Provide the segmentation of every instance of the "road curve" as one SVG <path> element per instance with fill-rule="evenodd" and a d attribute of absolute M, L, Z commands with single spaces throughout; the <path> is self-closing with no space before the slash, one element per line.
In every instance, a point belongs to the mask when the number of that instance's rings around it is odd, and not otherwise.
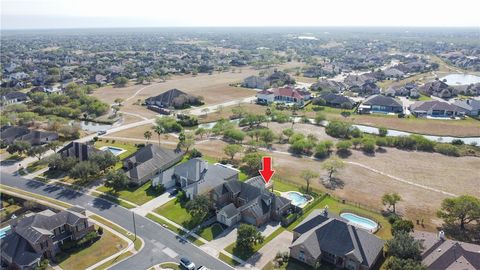
<path fill-rule="evenodd" d="M 137 235 L 144 240 L 145 245 L 141 251 L 134 256 L 110 268 L 112 269 L 129 270 L 139 270 L 148 269 L 152 266 L 163 262 L 178 261 L 180 256 L 185 256 L 191 259 L 198 266 L 203 265 L 215 270 L 230 269 L 234 269 L 218 259 L 211 256 L 191 243 L 182 243 L 176 238 L 176 234 L 162 227 L 156 223 L 146 218 L 136 215 L 135 218 Z M 131 232 L 134 232 L 132 217 L 133 212 L 111 202 L 60 186 L 46 184 L 41 182 L 7 174 L 2 172 L 0 175 L 0 183 L 12 187 L 62 201 L 70 204 L 83 206 L 88 210 L 104 218 L 112 221 Z"/>

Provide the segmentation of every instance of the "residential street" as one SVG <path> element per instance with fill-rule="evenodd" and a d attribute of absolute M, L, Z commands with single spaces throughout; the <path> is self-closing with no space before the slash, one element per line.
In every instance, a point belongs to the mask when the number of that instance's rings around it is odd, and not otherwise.
<path fill-rule="evenodd" d="M 177 262 L 181 256 L 185 256 L 191 259 L 197 266 L 204 265 L 211 269 L 234 269 L 219 260 L 210 256 L 199 248 L 190 243 L 182 243 L 177 239 L 175 234 L 152 221 L 139 215 L 135 215 L 136 229 L 137 235 L 144 240 L 145 245 L 141 251 L 136 255 L 112 267 L 111 269 L 131 270 L 132 269 L 148 269 L 152 266 L 160 263 L 170 261 Z M 1 175 L 1 184 L 21 189 L 30 192 L 62 201 L 75 205 L 79 205 L 94 213 L 114 222 L 131 232 L 134 232 L 133 220 L 131 211 L 102 199 L 61 187 L 10 175 L 2 172 Z"/>

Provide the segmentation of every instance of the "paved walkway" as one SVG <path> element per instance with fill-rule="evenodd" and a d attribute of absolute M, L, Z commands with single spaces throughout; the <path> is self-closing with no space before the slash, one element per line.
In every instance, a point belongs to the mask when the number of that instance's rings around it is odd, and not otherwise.
<path fill-rule="evenodd" d="M 149 212 L 153 212 L 155 209 L 168 202 L 176 198 L 176 197 L 170 194 L 174 189 L 169 189 L 161 195 L 151 200 L 144 204 L 133 209 L 134 212 L 142 216 L 146 216 Z"/>

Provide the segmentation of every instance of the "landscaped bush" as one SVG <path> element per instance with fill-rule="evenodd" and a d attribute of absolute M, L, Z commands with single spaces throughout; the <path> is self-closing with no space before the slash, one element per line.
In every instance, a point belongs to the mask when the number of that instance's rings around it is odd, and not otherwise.
<path fill-rule="evenodd" d="M 462 145 L 464 144 L 463 140 L 459 139 L 456 139 L 452 140 L 451 144 L 454 145 Z"/>
<path fill-rule="evenodd" d="M 338 121 L 332 121 L 326 126 L 325 130 L 327 134 L 333 137 L 340 138 L 349 138 L 350 135 L 351 125 L 347 123 Z"/>
<path fill-rule="evenodd" d="M 203 154 L 198 150 L 195 148 L 194 148 L 190 151 L 189 158 L 189 159 L 202 157 Z"/>
<path fill-rule="evenodd" d="M 362 150 L 367 153 L 373 153 L 375 151 L 375 147 L 376 143 L 374 139 L 370 138 L 364 138 L 362 141 Z"/>
<path fill-rule="evenodd" d="M 459 150 L 456 146 L 448 144 L 437 144 L 435 147 L 435 151 L 442 154 L 450 156 L 459 156 Z"/>

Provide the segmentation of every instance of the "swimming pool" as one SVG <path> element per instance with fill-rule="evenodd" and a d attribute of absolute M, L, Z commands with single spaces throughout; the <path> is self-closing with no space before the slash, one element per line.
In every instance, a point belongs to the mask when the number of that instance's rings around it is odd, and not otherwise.
<path fill-rule="evenodd" d="M 6 235 L 11 229 L 10 225 L 8 226 L 7 226 L 3 228 L 0 229 L 0 239 L 3 239 Z"/>
<path fill-rule="evenodd" d="M 298 192 L 292 191 L 288 191 L 290 192 L 286 192 L 283 196 L 291 200 L 292 205 L 303 208 L 310 200 L 303 194 Z"/>
<path fill-rule="evenodd" d="M 127 151 L 121 148 L 110 146 L 105 146 L 101 148 L 100 149 L 100 150 L 105 151 L 110 151 L 113 155 L 117 156 Z"/>
<path fill-rule="evenodd" d="M 348 221 L 351 225 L 365 229 L 371 232 L 371 233 L 375 232 L 378 228 L 378 224 L 374 221 L 370 219 L 356 215 L 352 213 L 343 213 L 339 215 Z"/>

